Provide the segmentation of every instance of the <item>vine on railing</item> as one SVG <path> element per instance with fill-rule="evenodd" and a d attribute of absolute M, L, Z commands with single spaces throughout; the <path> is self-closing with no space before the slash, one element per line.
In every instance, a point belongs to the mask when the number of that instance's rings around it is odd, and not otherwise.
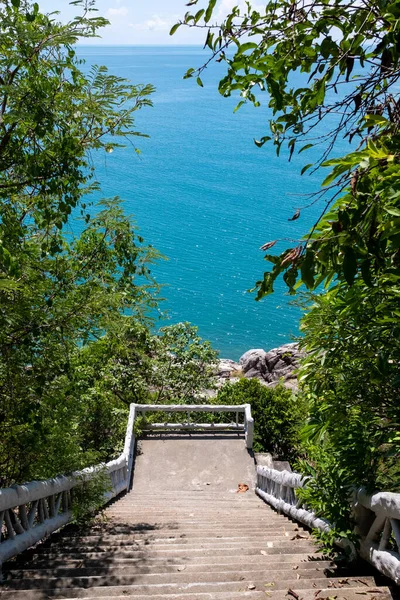
<path fill-rule="evenodd" d="M 377 493 L 373 495 L 368 495 L 363 488 L 355 492 L 353 506 L 356 525 L 356 531 L 360 537 L 358 551 L 361 556 L 381 572 L 393 580 L 396 584 L 400 584 L 400 494 L 390 493 Z M 256 493 L 277 510 L 284 513 L 309 527 L 323 531 L 329 531 L 331 527 L 329 522 L 316 516 L 301 499 L 296 496 L 296 489 L 306 486 L 308 478 L 289 471 L 280 471 L 265 467 L 257 466 L 257 482 Z M 337 540 L 340 546 L 349 546 L 350 542 L 343 540 Z"/>

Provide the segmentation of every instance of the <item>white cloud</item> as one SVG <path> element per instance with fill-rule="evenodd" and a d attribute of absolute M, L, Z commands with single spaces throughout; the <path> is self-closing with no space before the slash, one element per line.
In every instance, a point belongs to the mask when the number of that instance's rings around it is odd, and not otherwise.
<path fill-rule="evenodd" d="M 130 23 L 129 26 L 134 29 L 140 31 L 166 31 L 170 29 L 174 23 L 175 23 L 179 20 L 179 16 L 173 16 L 168 18 L 162 17 L 159 15 L 153 15 L 152 17 L 144 22 L 140 23 Z"/>
<path fill-rule="evenodd" d="M 107 12 L 108 16 L 113 17 L 124 17 L 128 15 L 128 8 L 124 6 L 122 6 L 118 8 L 109 8 Z"/>

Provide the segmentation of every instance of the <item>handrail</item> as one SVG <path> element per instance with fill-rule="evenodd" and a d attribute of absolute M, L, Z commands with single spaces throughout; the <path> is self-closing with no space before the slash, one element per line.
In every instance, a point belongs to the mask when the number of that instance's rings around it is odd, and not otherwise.
<path fill-rule="evenodd" d="M 129 489 L 131 479 L 135 441 L 133 426 L 136 414 L 136 406 L 131 403 L 125 439 L 124 450 L 118 458 L 103 465 L 98 465 L 75 472 L 68 476 L 63 475 L 44 481 L 35 481 L 21 485 L 16 485 L 0 490 L 0 568 L 2 563 L 25 550 L 65 525 L 72 519 L 72 503 L 71 490 L 83 482 L 82 480 L 88 481 L 101 471 L 105 471 L 110 477 L 110 490 L 104 495 L 104 503 L 123 491 Z"/>
<path fill-rule="evenodd" d="M 261 466 L 257 466 L 257 480 L 256 493 L 277 510 L 284 513 L 307 526 L 313 528 L 323 531 L 329 531 L 330 525 L 326 520 L 319 518 L 311 511 L 307 507 L 302 501 L 296 497 L 295 490 L 306 486 L 307 478 L 297 473 L 286 471 L 280 471 L 270 468 Z"/>
<path fill-rule="evenodd" d="M 354 492 L 353 509 L 357 527 L 356 531 L 360 536 L 360 546 L 359 550 L 361 557 L 373 564 L 377 569 L 400 585 L 400 493 L 379 492 L 371 495 L 362 487 Z"/>
<path fill-rule="evenodd" d="M 361 557 L 368 561 L 383 574 L 394 580 L 396 584 L 400 584 L 400 494 L 382 492 L 370 495 L 362 488 L 355 492 L 353 502 L 353 509 L 356 525 L 356 531 L 360 537 L 358 551 Z M 288 471 L 280 471 L 258 465 L 256 493 L 274 508 L 311 528 L 328 531 L 332 528 L 329 522 L 316 516 L 301 499 L 296 496 L 296 489 L 306 486 L 310 478 Z M 338 540 L 339 546 L 354 546 L 345 540 Z"/>
<path fill-rule="evenodd" d="M 161 405 L 135 404 L 137 413 L 155 412 L 178 413 L 182 412 L 187 413 L 187 421 L 184 423 L 151 423 L 145 428 L 150 431 L 183 430 L 210 431 L 224 431 L 228 430 L 240 432 L 245 432 L 245 438 L 246 446 L 250 451 L 253 447 L 254 427 L 254 420 L 251 414 L 251 408 L 250 404 L 236 405 L 214 405 L 210 404 L 202 405 Z M 196 423 L 191 420 L 191 412 L 206 412 L 217 413 L 221 412 L 236 413 L 236 423 Z M 244 415 L 244 423 L 239 423 L 238 416 L 242 412 Z"/>

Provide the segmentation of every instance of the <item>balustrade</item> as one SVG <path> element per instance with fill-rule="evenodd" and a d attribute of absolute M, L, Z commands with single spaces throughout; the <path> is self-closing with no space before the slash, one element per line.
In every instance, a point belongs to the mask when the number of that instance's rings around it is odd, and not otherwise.
<path fill-rule="evenodd" d="M 186 413 L 187 417 L 185 422 L 148 423 L 145 430 L 154 431 L 168 431 L 176 430 L 199 431 L 211 432 L 222 431 L 233 431 L 245 434 L 246 447 L 251 450 L 253 445 L 254 429 L 254 421 L 251 414 L 251 409 L 250 404 L 238 405 L 159 405 L 136 404 L 136 409 L 138 414 L 145 414 L 149 412 Z M 199 412 L 216 413 L 235 413 L 235 423 L 207 423 L 197 422 L 191 418 L 192 413 L 201 413 Z M 243 423 L 239 422 L 239 414 L 243 413 Z"/>
<path fill-rule="evenodd" d="M 356 531 L 359 535 L 358 553 L 382 573 L 400 585 L 400 494 L 382 492 L 370 495 L 362 488 L 354 492 L 353 507 Z M 307 485 L 308 478 L 289 471 L 281 471 L 261 466 L 257 466 L 257 482 L 256 493 L 277 510 L 284 513 L 309 527 L 323 531 L 329 531 L 331 527 L 329 522 L 316 516 L 296 494 L 296 490 Z M 355 550 L 353 545 L 345 540 L 338 540 L 338 545 L 347 548 L 354 554 Z"/>

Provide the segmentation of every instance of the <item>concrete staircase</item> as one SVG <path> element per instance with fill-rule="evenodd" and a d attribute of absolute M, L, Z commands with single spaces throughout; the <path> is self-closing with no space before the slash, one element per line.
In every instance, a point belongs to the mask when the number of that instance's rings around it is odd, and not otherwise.
<path fill-rule="evenodd" d="M 377 587 L 373 577 L 342 571 L 319 554 L 308 532 L 288 518 L 279 515 L 254 495 L 254 464 L 241 439 L 234 438 L 169 438 L 145 440 L 136 462 L 133 491 L 109 505 L 93 526 L 84 530 L 70 526 L 4 566 L 5 581 L 0 596 L 2 600 L 30 600 L 56 598 L 97 598 L 118 600 L 129 597 L 139 600 L 150 596 L 158 600 L 232 600 L 241 598 L 281 600 L 388 600 L 391 596 L 387 587 Z M 238 483 L 248 484 L 249 491 L 237 493 Z"/>

